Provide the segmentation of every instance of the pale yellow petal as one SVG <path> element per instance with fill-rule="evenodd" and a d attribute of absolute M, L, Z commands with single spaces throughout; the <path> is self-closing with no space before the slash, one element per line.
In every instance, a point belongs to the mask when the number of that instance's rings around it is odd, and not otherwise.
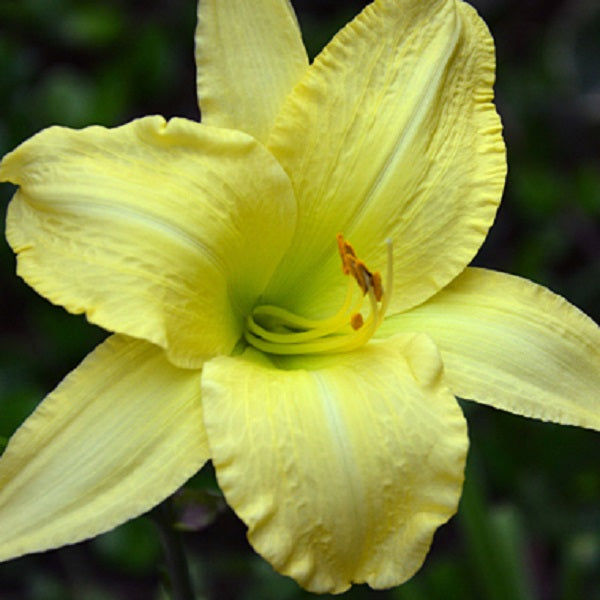
<path fill-rule="evenodd" d="M 200 366 L 205 357 L 231 350 L 240 337 L 244 317 L 264 287 L 289 242 L 295 218 L 295 203 L 288 179 L 274 159 L 259 143 L 245 134 L 178 119 L 166 122 L 160 117 L 147 117 L 114 129 L 91 127 L 78 131 L 54 127 L 37 134 L 4 158 L 0 166 L 0 180 L 8 180 L 21 186 L 7 210 L 7 239 L 18 256 L 18 273 L 43 296 L 75 313 L 85 312 L 90 321 L 109 330 L 142 338 L 166 348 L 172 361 L 181 366 Z"/>
<path fill-rule="evenodd" d="M 578 309 L 547 289 L 521 278 L 483 269 L 469 268 L 445 289 L 420 307 L 385 321 L 380 331 L 381 335 L 405 331 L 426 332 L 434 339 L 442 354 L 448 383 L 456 395 L 528 417 L 600 430 L 600 327 Z"/>
<path fill-rule="evenodd" d="M 291 177 L 299 201 L 299 217 L 295 239 L 270 290 L 275 300 L 293 310 L 312 307 L 312 313 L 326 313 L 343 287 L 335 239 L 336 232 L 342 232 L 371 269 L 386 271 L 386 238 L 392 239 L 394 248 L 394 294 L 389 309 L 398 311 L 420 303 L 453 279 L 469 263 L 485 237 L 499 202 L 505 178 L 505 153 L 500 121 L 492 102 L 495 63 L 493 43 L 487 28 L 470 5 L 452 0 L 382 0 L 370 5 L 335 37 L 310 67 L 306 76 L 288 97 L 267 144 Z"/>
<path fill-rule="evenodd" d="M 170 364 L 161 349 L 148 343 L 114 335 L 101 345 L 46 398 L 13 436 L 0 460 L 0 560 L 80 541 L 108 530 L 150 509 L 171 494 L 199 469 L 209 457 L 200 404 L 200 371 L 178 369 Z"/>
<path fill-rule="evenodd" d="M 286 0 L 201 0 L 199 4 L 196 40 L 197 88 L 203 123 L 242 130 L 262 141 L 266 139 L 285 98 L 307 69 L 308 61 L 296 18 L 290 3 Z"/>
<path fill-rule="evenodd" d="M 277 359 L 278 365 L 251 348 L 238 357 L 219 357 L 206 364 L 202 382 L 204 419 L 218 480 L 229 504 L 249 527 L 248 537 L 254 548 L 280 572 L 295 578 L 302 586 L 313 592 L 343 592 L 353 581 L 380 588 L 401 584 L 421 566 L 435 530 L 455 512 L 461 491 L 467 442 L 465 422 L 456 400 L 443 384 L 439 355 L 429 337 L 409 335 L 373 343 L 356 352 L 322 357 Z"/>

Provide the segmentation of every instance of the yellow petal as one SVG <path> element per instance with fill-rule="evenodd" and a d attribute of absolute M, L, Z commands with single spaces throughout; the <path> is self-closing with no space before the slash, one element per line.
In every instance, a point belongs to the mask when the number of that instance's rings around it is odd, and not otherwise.
<path fill-rule="evenodd" d="M 308 65 L 308 60 L 294 12 L 288 0 L 200 0 L 196 38 L 197 86 L 203 123 L 242 130 L 262 141 L 266 139 L 284 99 L 304 73 Z"/>
<path fill-rule="evenodd" d="M 108 530 L 150 509 L 171 494 L 199 469 L 209 457 L 200 404 L 200 371 L 178 369 L 170 364 L 159 347 L 123 336 L 113 336 L 103 343 L 46 398 L 13 436 L 0 461 L 0 560 L 80 541 Z"/>
<path fill-rule="evenodd" d="M 380 329 L 380 335 L 404 331 L 426 332 L 434 339 L 442 354 L 448 383 L 456 395 L 528 417 L 600 430 L 600 327 L 584 314 L 561 297 L 540 286 L 521 278 L 482 269 L 469 268 L 445 289 L 423 305 L 403 314 L 387 319 Z"/>
<path fill-rule="evenodd" d="M 295 203 L 289 181 L 272 156 L 257 142 L 242 132 L 213 128 L 177 118 L 166 123 L 161 117 L 147 117 L 114 129 L 91 127 L 78 131 L 54 127 L 37 134 L 4 158 L 0 166 L 0 178 L 21 185 L 8 209 L 7 238 L 18 256 L 18 273 L 43 296 L 75 313 L 85 312 L 90 321 L 109 330 L 145 339 L 164 347 L 176 365 L 195 367 L 201 365 L 204 357 L 231 350 L 240 336 L 244 317 L 261 292 L 289 242 L 294 223 Z"/>
<path fill-rule="evenodd" d="M 205 424 L 218 480 L 229 504 L 249 527 L 249 542 L 279 571 L 296 579 L 301 585 L 314 592 L 342 592 L 353 582 L 366 582 L 376 589 L 396 585 L 410 577 L 421 566 L 436 528 L 455 512 L 462 486 L 464 462 L 468 443 L 464 418 L 455 399 L 443 384 L 440 359 L 432 342 L 427 336 L 409 335 L 367 345 L 357 352 L 329 356 L 278 359 L 280 369 L 264 355 L 250 349 L 238 357 L 219 357 L 208 362 L 203 373 L 202 388 Z"/>
<path fill-rule="evenodd" d="M 341 281 L 334 235 L 341 231 L 371 268 L 385 270 L 387 237 L 394 241 L 394 294 L 389 309 L 398 311 L 422 302 L 454 278 L 474 256 L 494 218 L 504 184 L 505 154 L 499 118 L 492 103 L 495 61 L 493 42 L 486 27 L 469 4 L 452 0 L 382 0 L 371 5 L 335 37 L 315 61 L 284 105 L 267 144 L 291 177 L 299 201 L 299 218 L 295 239 L 270 290 L 280 303 L 294 311 L 311 305 L 314 313 L 325 312 L 343 292 L 331 282 Z"/>

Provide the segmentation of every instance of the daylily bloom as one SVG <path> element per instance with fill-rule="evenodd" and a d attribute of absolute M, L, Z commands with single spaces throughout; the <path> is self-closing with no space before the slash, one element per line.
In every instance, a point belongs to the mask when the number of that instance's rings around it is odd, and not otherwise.
<path fill-rule="evenodd" d="M 341 592 L 357 581 L 379 588 L 401 584 L 421 566 L 436 528 L 456 513 L 469 438 L 456 395 L 531 417 L 600 430 L 600 328 L 576 308 L 544 288 L 514 276 L 468 266 L 493 221 L 505 180 L 505 150 L 493 101 L 494 49 L 488 30 L 471 6 L 458 0 L 377 0 L 362 12 L 309 64 L 294 14 L 287 0 L 200 0 L 197 36 L 198 93 L 203 122 L 150 116 L 116 128 L 91 127 L 78 131 L 54 126 L 34 136 L 2 159 L 0 178 L 20 186 L 8 208 L 7 237 L 18 258 L 18 273 L 41 295 L 113 333 L 43 401 L 12 438 L 0 462 L 0 556 L 3 560 L 92 537 L 144 512 L 174 492 L 210 459 L 227 502 L 247 525 L 250 544 L 278 570 L 312 591 Z"/>

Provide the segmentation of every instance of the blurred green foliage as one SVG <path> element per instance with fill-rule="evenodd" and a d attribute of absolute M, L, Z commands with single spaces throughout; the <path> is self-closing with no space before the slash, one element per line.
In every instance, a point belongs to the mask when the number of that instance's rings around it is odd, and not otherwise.
<path fill-rule="evenodd" d="M 496 223 L 477 260 L 479 264 L 520 274 L 553 288 L 600 321 L 600 5 L 592 0 L 473 0 L 495 36 L 498 56 L 497 101 L 505 126 L 510 170 L 503 204 Z M 409 583 L 391 591 L 376 592 L 360 585 L 344 596 L 351 599 L 440 600 L 600 600 L 600 439 L 597 433 L 532 421 L 463 402 L 470 426 L 471 446 L 464 497 L 457 517 L 439 531 L 425 566 Z M 61 0 L 0 0 L 0 155 L 45 126 L 59 124 L 77 127 L 98 123 L 113 127 L 137 116 L 154 113 L 198 118 L 193 57 L 196 0 L 119 1 Z M 144 516 L 94 540 L 41 555 L 28 556 L 0 565 L 0 600 L 156 600 L 168 598 L 161 574 L 159 541 L 151 522 Z M 0 245 L 1 314 L 0 361 L 0 442 L 9 436 L 43 397 L 106 334 L 41 299 L 14 275 L 14 257 L 5 242 Z M 288 579 L 277 575 L 246 543 L 243 524 L 222 503 L 200 502 L 200 531 L 184 534 L 198 598 L 255 600 L 294 600 L 311 597 Z M 360 1 L 296 0 L 296 6 L 311 56 L 365 3 Z M 208 467 L 192 481 L 192 488 L 215 495 L 214 476 Z M 7 204 L 13 189 L 0 186 L 0 199 Z"/>

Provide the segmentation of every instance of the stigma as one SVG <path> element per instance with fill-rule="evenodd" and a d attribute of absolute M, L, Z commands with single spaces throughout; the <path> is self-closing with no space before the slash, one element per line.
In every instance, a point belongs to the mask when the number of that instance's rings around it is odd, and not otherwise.
<path fill-rule="evenodd" d="M 362 259 L 358 257 L 353 247 L 341 234 L 337 234 L 336 239 L 341 260 L 342 274 L 349 278 L 345 298 L 336 313 L 323 319 L 309 319 L 273 305 L 258 305 L 247 318 L 244 337 L 249 344 L 266 353 L 287 355 L 350 351 L 363 345 L 369 341 L 383 320 L 392 290 L 393 268 L 392 242 L 386 239 L 387 253 L 387 268 L 384 286 L 380 271 L 371 271 Z"/>

